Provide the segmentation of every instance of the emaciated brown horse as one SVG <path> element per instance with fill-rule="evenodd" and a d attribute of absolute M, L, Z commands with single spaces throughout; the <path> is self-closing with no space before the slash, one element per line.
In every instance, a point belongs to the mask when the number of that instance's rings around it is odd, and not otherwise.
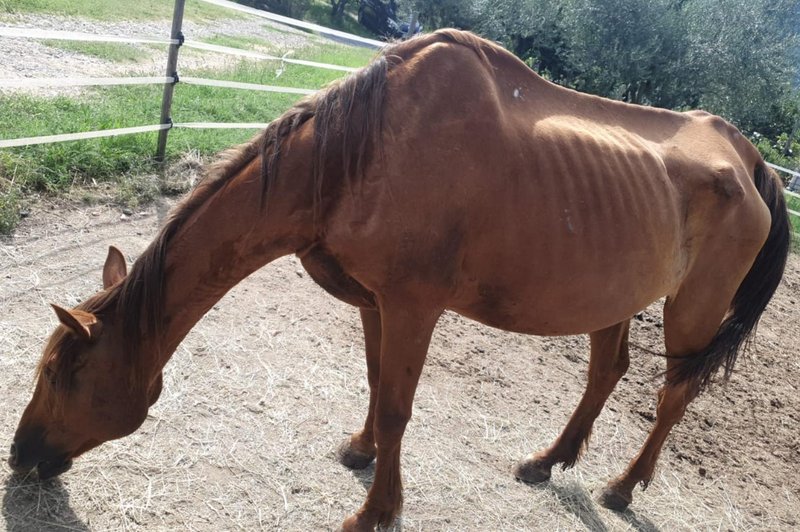
<path fill-rule="evenodd" d="M 648 483 L 666 436 L 695 396 L 721 367 L 726 377 L 781 279 L 789 245 L 788 222 L 780 183 L 751 144 L 730 123 L 703 112 L 680 113 L 625 104 L 571 91 L 545 81 L 506 51 L 469 33 L 446 30 L 388 47 L 369 67 L 294 106 L 248 144 L 230 151 L 174 214 L 128 275 L 122 255 L 112 248 L 103 271 L 104 289 L 71 311 L 55 307 L 60 323 L 43 352 L 35 393 L 20 422 L 8 462 L 20 473 L 36 468 L 42 479 L 66 471 L 72 459 L 103 442 L 135 432 L 160 394 L 162 368 L 193 325 L 235 284 L 277 257 L 295 252 L 311 276 L 332 295 L 361 309 L 371 398 L 364 427 L 341 446 L 338 456 L 347 467 L 362 468 L 377 458 L 374 481 L 363 507 L 344 521 L 344 530 L 369 530 L 392 521 L 401 508 L 400 446 L 434 326 L 445 308 L 501 329 L 540 335 L 590 334 L 591 348 L 587 390 L 570 420 L 553 445 L 521 461 L 514 474 L 524 482 L 547 480 L 553 465 L 573 466 L 606 399 L 628 367 L 628 332 L 631 316 L 665 295 L 664 328 L 667 358 L 666 381 L 660 391 L 655 426 L 631 465 L 607 486 L 600 500 L 608 507 L 621 510 L 631 502 L 634 485 Z"/>

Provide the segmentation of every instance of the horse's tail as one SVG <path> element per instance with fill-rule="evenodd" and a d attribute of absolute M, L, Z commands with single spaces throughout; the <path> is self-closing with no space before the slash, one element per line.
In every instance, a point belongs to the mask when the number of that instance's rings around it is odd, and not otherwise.
<path fill-rule="evenodd" d="M 712 377 L 720 367 L 724 367 L 724 381 L 729 378 L 741 348 L 749 344 L 760 317 L 777 288 L 782 277 L 790 248 L 790 225 L 781 181 L 766 165 L 763 161 L 759 161 L 754 170 L 754 184 L 771 214 L 771 226 L 767 239 L 734 296 L 727 316 L 709 345 L 702 351 L 684 359 L 666 374 L 668 381 L 675 384 L 693 380 L 699 381 L 701 389 L 708 385 Z"/>

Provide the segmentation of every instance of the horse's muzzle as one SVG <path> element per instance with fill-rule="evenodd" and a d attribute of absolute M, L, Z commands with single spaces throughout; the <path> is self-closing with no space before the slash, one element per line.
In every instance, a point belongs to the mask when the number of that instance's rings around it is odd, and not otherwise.
<path fill-rule="evenodd" d="M 35 468 L 40 479 L 44 480 L 55 477 L 69 470 L 72 465 L 72 461 L 66 454 L 43 460 L 37 457 L 38 453 L 32 453 L 27 451 L 25 447 L 16 442 L 11 445 L 9 452 L 8 464 L 13 471 L 18 474 L 25 475 Z"/>
<path fill-rule="evenodd" d="M 58 476 L 68 471 L 72 467 L 73 461 L 65 457 L 63 459 L 40 462 L 37 467 L 38 475 L 40 480 L 44 480 Z"/>

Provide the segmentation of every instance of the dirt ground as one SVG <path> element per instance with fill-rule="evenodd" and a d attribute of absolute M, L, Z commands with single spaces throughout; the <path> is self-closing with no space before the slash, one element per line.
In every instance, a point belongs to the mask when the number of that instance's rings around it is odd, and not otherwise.
<path fill-rule="evenodd" d="M 588 348 L 587 337 L 539 338 L 500 332 L 447 313 L 435 333 L 406 436 L 402 460 L 406 504 L 400 527 L 406 530 L 787 530 L 800 528 L 800 470 L 799 416 L 800 260 L 793 255 L 783 281 L 758 330 L 757 351 L 741 361 L 728 387 L 717 386 L 696 400 L 667 443 L 655 479 L 646 491 L 637 490 L 630 511 L 617 515 L 595 502 L 597 491 L 635 455 L 652 423 L 661 360 L 649 352 L 662 350 L 660 312 L 655 304 L 631 325 L 632 367 L 598 419 L 589 452 L 574 470 L 554 472 L 551 482 L 534 488 L 515 481 L 510 470 L 520 457 L 549 443 L 563 426 L 584 387 Z M 139 432 L 91 451 L 60 479 L 46 482 L 12 476 L 7 466 L 0 466 L 1 526 L 11 530 L 332 530 L 362 502 L 374 469 L 353 473 L 336 462 L 333 449 L 363 421 L 368 396 L 358 312 L 329 296 L 313 283 L 294 258 L 284 258 L 262 269 L 234 289 L 194 328 L 166 368 L 164 392 Z M 99 288 L 107 244 L 116 244 L 133 260 L 155 234 L 166 205 L 128 216 L 113 208 L 42 203 L 24 222 L 14 236 L 0 244 L 0 394 L 0 446 L 6 449 L 31 392 L 32 371 L 56 319 L 46 303 L 73 305 Z"/>

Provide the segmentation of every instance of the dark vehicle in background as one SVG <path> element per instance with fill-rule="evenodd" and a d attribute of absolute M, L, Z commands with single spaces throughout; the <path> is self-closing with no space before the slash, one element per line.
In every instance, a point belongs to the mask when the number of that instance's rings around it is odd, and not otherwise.
<path fill-rule="evenodd" d="M 366 28 L 385 39 L 399 39 L 405 37 L 408 32 L 409 23 L 398 21 L 396 13 L 397 6 L 395 0 L 389 0 L 386 4 L 380 0 L 361 0 L 358 13 L 358 22 Z M 421 31 L 422 27 L 417 21 L 413 34 L 417 34 Z"/>

